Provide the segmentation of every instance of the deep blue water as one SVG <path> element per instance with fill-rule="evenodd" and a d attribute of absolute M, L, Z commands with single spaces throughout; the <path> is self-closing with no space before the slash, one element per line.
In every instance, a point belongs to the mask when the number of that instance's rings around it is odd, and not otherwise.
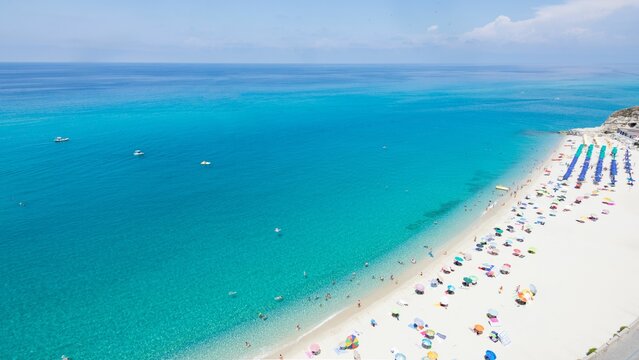
<path fill-rule="evenodd" d="M 0 64 L 0 298 L 0 354 L 3 358 L 53 359 L 65 354 L 80 359 L 129 358 L 152 359 L 223 350 L 245 356 L 244 340 L 250 340 L 255 350 L 296 333 L 292 324 L 309 326 L 346 304 L 345 294 L 360 295 L 373 286 L 369 274 L 398 271 L 395 258 L 416 253 L 424 243 L 436 245 L 480 212 L 462 212 L 472 199 L 487 199 L 496 182 L 510 180 L 533 160 L 545 156 L 557 130 L 599 125 L 611 111 L 638 103 L 639 77 L 608 68 L 588 69 L 499 67 L 411 66 Z M 329 291 L 336 296 L 331 302 L 306 300 Z M 71 137 L 68 143 L 53 143 L 55 136 Z M 258 311 L 270 314 L 266 322 L 257 319 Z M 131 153 L 140 148 L 147 154 L 139 159 Z M 211 167 L 199 166 L 201 160 L 212 161 Z M 274 233 L 275 226 L 284 229 L 280 237 Z M 278 294 L 284 296 L 284 302 L 273 301 Z M 352 272 L 358 272 L 356 281 L 349 281 Z"/>

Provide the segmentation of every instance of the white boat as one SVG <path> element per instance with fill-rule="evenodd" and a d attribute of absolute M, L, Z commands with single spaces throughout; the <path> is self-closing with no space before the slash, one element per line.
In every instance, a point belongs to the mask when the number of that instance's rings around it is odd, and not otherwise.
<path fill-rule="evenodd" d="M 211 164 L 211 162 L 207 161 L 202 161 L 200 164 L 204 166 L 212 165 Z"/>
<path fill-rule="evenodd" d="M 501 185 L 497 185 L 495 188 L 495 189 L 503 191 L 508 191 L 510 190 L 509 187 L 508 187 Z"/>
<path fill-rule="evenodd" d="M 54 141 L 55 142 L 57 143 L 66 142 L 70 140 L 68 137 L 59 137 L 59 136 L 55 138 Z"/>
<path fill-rule="evenodd" d="M 134 156 L 143 156 L 144 154 L 145 153 L 140 150 L 135 150 L 133 153 Z"/>
<path fill-rule="evenodd" d="M 278 302 L 283 300 L 284 299 L 283 296 L 277 296 L 273 299 L 276 301 L 278 301 Z"/>
<path fill-rule="evenodd" d="M 277 227 L 274 229 L 274 232 L 279 234 L 280 232 L 281 234 L 282 229 Z"/>

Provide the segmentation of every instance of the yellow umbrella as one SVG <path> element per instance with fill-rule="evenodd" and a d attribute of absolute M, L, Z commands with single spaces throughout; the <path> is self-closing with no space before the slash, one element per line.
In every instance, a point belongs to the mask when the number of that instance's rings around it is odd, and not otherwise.
<path fill-rule="evenodd" d="M 427 355 L 427 358 L 430 360 L 436 360 L 438 359 L 438 355 L 437 352 L 431 351 L 429 351 Z"/>

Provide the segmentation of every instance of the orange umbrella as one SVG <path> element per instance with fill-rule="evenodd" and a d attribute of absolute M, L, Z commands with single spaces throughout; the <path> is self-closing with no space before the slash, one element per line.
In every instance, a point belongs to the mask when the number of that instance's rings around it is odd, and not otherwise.
<path fill-rule="evenodd" d="M 480 324 L 476 324 L 474 327 L 474 331 L 479 334 L 483 332 L 484 331 L 484 327 L 481 325 Z"/>

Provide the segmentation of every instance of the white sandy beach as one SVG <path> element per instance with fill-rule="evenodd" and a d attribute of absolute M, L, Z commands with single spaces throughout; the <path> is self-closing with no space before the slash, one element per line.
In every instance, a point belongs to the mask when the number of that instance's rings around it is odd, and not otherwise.
<path fill-rule="evenodd" d="M 639 238 L 634 227 L 639 215 L 639 193 L 626 183 L 622 157 L 627 147 L 610 138 L 597 138 L 587 178 L 581 189 L 575 188 L 586 148 L 566 186 L 557 186 L 576 150 L 583 137 L 567 136 L 547 161 L 516 194 L 502 198 L 495 208 L 462 234 L 445 249 L 438 249 L 435 260 L 425 265 L 417 265 L 396 285 L 386 285 L 383 289 L 362 300 L 362 307 L 353 306 L 321 326 L 299 338 L 294 343 L 271 354 L 267 358 L 302 359 L 352 359 L 358 354 L 363 359 L 394 359 L 399 352 L 409 359 L 423 359 L 431 351 L 437 352 L 439 359 L 483 359 L 486 351 L 491 350 L 501 359 L 576 359 L 584 357 L 589 348 L 598 347 L 610 338 L 623 325 L 627 325 L 639 317 L 639 287 L 634 285 L 639 269 Z M 601 184 L 595 185 L 592 180 L 600 149 L 607 141 L 618 148 L 619 175 L 616 187 L 603 187 L 611 180 L 606 169 Z M 494 256 L 487 252 L 488 246 L 482 251 L 475 251 L 474 234 L 480 243 L 485 235 L 495 235 L 495 226 L 505 230 L 511 224 L 515 232 L 504 231 L 495 241 L 499 254 Z M 537 294 L 523 306 L 516 303 L 517 287 L 521 291 L 530 287 L 531 283 L 537 288 Z M 339 350 L 339 345 L 350 335 L 356 335 L 360 345 L 355 349 Z M 436 331 L 431 350 L 421 346 L 424 336 L 420 332 L 429 329 Z M 449 283 L 456 288 L 455 294 L 447 296 L 449 303 L 447 309 L 439 305 Z M 499 327 L 490 326 L 487 313 L 490 308 L 498 311 Z M 510 339 L 509 345 L 489 339 L 492 330 Z M 479 267 L 486 263 L 495 265 L 495 277 L 489 277 Z M 453 264 L 453 257 L 468 254 L 473 257 L 459 266 Z M 427 326 L 420 331 L 410 327 L 415 318 L 423 319 Z M 462 286 L 462 278 L 475 275 L 478 280 L 476 285 Z M 309 345 L 318 343 L 322 351 L 317 357 L 309 353 Z M 512 265 L 510 274 L 501 274 L 499 270 L 504 263 Z M 424 295 L 415 294 L 416 283 L 425 284 Z M 531 233 L 525 232 L 517 221 L 524 217 Z M 486 329 L 480 336 L 471 330 L 477 323 Z M 439 276 L 444 284 L 432 288 L 430 280 Z M 555 201 L 558 205 L 555 216 L 551 216 L 550 206 Z M 456 270 L 448 275 L 440 270 L 446 265 Z M 520 249 L 526 256 L 522 258 L 513 255 L 513 249 Z M 604 163 L 607 169 L 610 165 L 610 146 Z M 614 205 L 603 204 L 605 198 L 612 198 Z M 512 247 L 503 246 L 506 239 L 512 239 Z M 399 311 L 399 320 L 391 316 L 393 310 Z M 540 196 L 535 192 L 543 187 L 547 192 Z M 531 247 L 537 248 L 535 255 L 526 251 Z M 565 154 L 560 161 L 551 161 L 560 154 Z M 545 224 L 534 223 L 541 215 Z M 632 151 L 632 160 L 637 159 L 638 151 Z M 586 219 L 592 214 L 596 215 L 597 221 Z M 406 301 L 407 306 L 397 305 L 400 300 Z M 371 326 L 371 319 L 376 319 L 377 327 Z M 580 204 L 574 202 L 578 197 L 584 197 Z M 557 201 L 560 195 L 565 195 L 565 201 Z M 423 260 L 427 253 L 415 255 Z M 543 168 L 551 171 L 545 176 Z"/>

